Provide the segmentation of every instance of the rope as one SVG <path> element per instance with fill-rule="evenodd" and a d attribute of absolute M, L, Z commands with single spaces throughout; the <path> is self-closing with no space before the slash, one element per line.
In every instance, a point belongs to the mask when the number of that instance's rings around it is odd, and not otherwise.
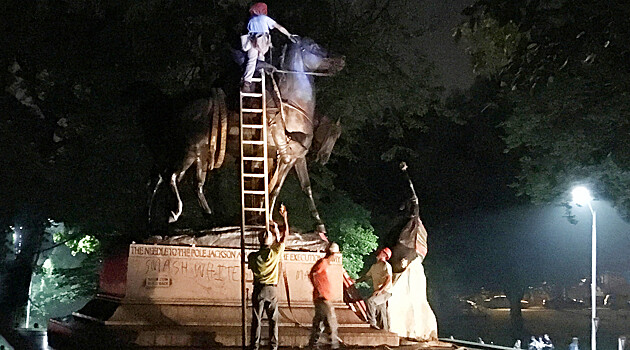
<path fill-rule="evenodd" d="M 272 80 L 274 92 L 278 100 L 279 104 L 281 117 L 284 121 L 285 117 L 284 112 L 283 106 L 284 107 L 278 85 L 277 84 L 274 76 L 273 77 L 273 74 L 270 75 Z M 274 190 L 278 181 L 279 171 L 280 167 L 280 163 L 277 163 L 274 173 L 271 178 L 269 182 L 270 187 L 272 191 Z"/>
<path fill-rule="evenodd" d="M 217 104 L 212 102 L 217 101 L 217 89 L 213 87 L 212 92 L 212 97 L 208 104 L 208 109 L 207 114 L 210 110 L 214 105 L 209 138 L 209 147 L 208 162 L 207 166 L 208 170 L 213 170 L 215 162 L 215 155 L 217 144 L 218 125 L 219 121 L 220 114 L 220 110 Z"/>
<path fill-rule="evenodd" d="M 219 143 L 218 141 L 219 152 L 218 157 L 215 161 L 214 168 L 220 168 L 224 160 L 227 147 L 227 138 L 228 120 L 228 116 L 227 107 L 225 101 L 225 95 L 223 90 L 219 89 L 217 95 L 219 98 L 219 104 L 221 119 L 220 121 L 221 125 L 221 138 Z"/>
<path fill-rule="evenodd" d="M 334 74 L 332 73 L 311 72 L 307 72 L 293 71 L 282 70 L 276 69 L 275 72 L 287 74 L 303 74 L 317 76 L 331 76 Z"/>
<path fill-rule="evenodd" d="M 314 122 L 307 114 L 304 110 L 287 102 L 288 103 L 282 102 L 283 105 L 286 105 L 294 109 L 299 112 L 315 127 L 315 123 Z"/>
<path fill-rule="evenodd" d="M 312 124 L 314 125 L 313 121 L 307 114 L 304 110 L 287 102 L 283 102 L 282 99 L 279 89 L 276 82 L 275 78 L 271 74 L 273 85 L 274 91 L 280 103 L 280 110 L 283 120 L 285 120 L 284 107 L 285 105 L 294 109 L 303 114 L 306 119 Z"/>
<path fill-rule="evenodd" d="M 293 321 L 297 326 L 301 327 L 308 328 L 308 326 L 303 325 L 298 321 L 293 312 L 293 310 L 291 304 L 290 290 L 289 285 L 287 273 L 285 268 L 283 264 L 281 264 L 281 266 L 285 288 L 289 310 L 291 317 L 286 317 Z"/>
<path fill-rule="evenodd" d="M 281 117 L 284 121 L 285 117 L 284 110 L 283 105 L 284 107 L 279 89 L 279 88 L 275 79 L 273 75 L 270 75 L 272 79 L 273 86 L 274 92 L 280 104 L 280 111 Z"/>

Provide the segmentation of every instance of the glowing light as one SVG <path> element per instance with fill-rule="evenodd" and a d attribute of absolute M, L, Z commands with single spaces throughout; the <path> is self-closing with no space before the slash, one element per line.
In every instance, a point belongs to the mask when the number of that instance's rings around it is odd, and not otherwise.
<path fill-rule="evenodd" d="M 47 273 L 51 273 L 52 271 L 53 266 L 51 261 L 50 259 L 46 259 L 42 266 L 43 270 Z"/>
<path fill-rule="evenodd" d="M 574 188 L 572 192 L 573 200 L 575 202 L 579 205 L 583 205 L 587 204 L 593 199 L 590 194 L 589 190 L 585 187 L 583 186 L 579 186 Z"/>

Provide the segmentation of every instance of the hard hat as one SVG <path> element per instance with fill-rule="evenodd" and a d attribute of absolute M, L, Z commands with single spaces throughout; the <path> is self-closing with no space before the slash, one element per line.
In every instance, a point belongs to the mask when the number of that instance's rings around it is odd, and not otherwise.
<path fill-rule="evenodd" d="M 251 16 L 256 15 L 267 15 L 267 5 L 263 2 L 257 2 L 250 7 L 249 11 Z"/>
<path fill-rule="evenodd" d="M 334 242 L 333 242 L 329 244 L 326 250 L 329 253 L 339 253 L 340 249 L 338 244 Z"/>
<path fill-rule="evenodd" d="M 387 247 L 380 249 L 379 255 L 381 253 L 385 253 L 386 257 L 386 260 L 389 260 L 391 258 L 392 254 L 391 250 Z"/>

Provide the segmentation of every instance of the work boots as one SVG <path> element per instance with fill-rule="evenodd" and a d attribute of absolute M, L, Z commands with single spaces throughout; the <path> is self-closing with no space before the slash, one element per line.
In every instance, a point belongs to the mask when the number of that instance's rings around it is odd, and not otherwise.
<path fill-rule="evenodd" d="M 245 93 L 253 93 L 255 90 L 254 84 L 251 82 L 244 81 L 242 85 L 241 91 Z"/>

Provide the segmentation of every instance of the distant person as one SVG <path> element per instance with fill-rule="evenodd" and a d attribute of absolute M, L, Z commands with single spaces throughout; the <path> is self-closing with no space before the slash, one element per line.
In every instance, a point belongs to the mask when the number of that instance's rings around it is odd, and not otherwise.
<path fill-rule="evenodd" d="M 578 339 L 577 337 L 573 337 L 572 340 L 572 341 L 568 348 L 570 350 L 579 350 Z"/>
<path fill-rule="evenodd" d="M 270 30 L 275 28 L 288 37 L 291 41 L 295 42 L 297 40 L 286 29 L 271 18 L 267 16 L 267 5 L 263 2 L 257 2 L 250 7 L 249 11 L 251 16 L 247 25 L 248 35 L 242 38 L 242 50 L 247 53 L 247 59 L 245 71 L 243 77 L 243 92 L 253 92 L 252 80 L 255 70 L 257 60 L 265 61 L 265 55 L 272 45 Z"/>
<path fill-rule="evenodd" d="M 330 343 L 332 349 L 339 349 L 338 331 L 337 333 L 338 325 L 334 307 L 332 304 L 332 287 L 330 279 L 330 264 L 335 256 L 339 251 L 339 245 L 333 242 L 328 245 L 325 256 L 317 261 L 311 269 L 309 274 L 309 278 L 314 287 L 313 292 L 313 300 L 315 308 L 315 314 L 313 320 L 309 346 L 315 348 L 319 338 L 324 330 L 328 330 L 330 335 Z"/>
<path fill-rule="evenodd" d="M 554 349 L 554 345 L 552 343 L 548 334 L 544 334 L 543 338 L 542 339 L 542 349 L 547 350 L 552 350 Z"/>
<path fill-rule="evenodd" d="M 535 336 L 531 336 L 530 341 L 528 345 L 528 350 L 540 350 L 541 348 L 541 343 Z"/>
<path fill-rule="evenodd" d="M 379 317 L 382 319 L 383 329 L 388 330 L 389 328 L 387 312 L 387 300 L 392 295 L 388 291 L 392 285 L 392 268 L 388 261 L 391 257 L 392 253 L 390 249 L 386 247 L 378 251 L 377 256 L 377 261 L 371 267 L 367 273 L 356 281 L 357 283 L 369 279 L 372 281 L 373 293 L 366 301 L 368 308 L 368 320 L 372 328 L 380 329 L 377 322 Z"/>
<path fill-rule="evenodd" d="M 270 221 L 270 231 L 264 231 L 259 235 L 260 249 L 248 255 L 248 266 L 252 271 L 254 278 L 253 284 L 252 305 L 252 321 L 250 345 L 250 349 L 254 350 L 258 350 L 260 345 L 261 331 L 261 323 L 264 311 L 266 312 L 269 322 L 269 344 L 273 350 L 278 350 L 278 323 L 279 313 L 278 308 L 277 287 L 279 276 L 279 266 L 285 247 L 285 242 L 289 232 L 288 216 L 285 206 L 282 204 L 279 211 L 282 216 L 284 221 L 284 228 L 281 233 L 276 222 Z"/>

